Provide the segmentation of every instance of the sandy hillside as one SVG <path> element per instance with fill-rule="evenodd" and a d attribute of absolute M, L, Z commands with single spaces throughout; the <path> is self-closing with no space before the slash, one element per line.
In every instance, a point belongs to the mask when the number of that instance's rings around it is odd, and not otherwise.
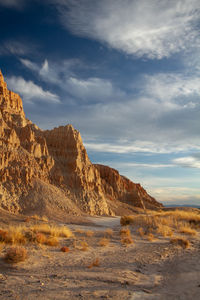
<path fill-rule="evenodd" d="M 52 247 L 34 243 L 23 246 L 28 250 L 28 258 L 23 262 L 16 264 L 9 264 L 4 261 L 5 254 L 9 246 L 1 243 L 0 276 L 0 299 L 22 299 L 26 300 L 39 299 L 159 299 L 200 299 L 200 238 L 199 233 L 194 237 L 189 237 L 190 247 L 185 249 L 170 243 L 170 237 L 161 237 L 151 240 L 140 236 L 136 230 L 130 226 L 133 243 L 128 245 L 120 243 L 122 238 L 119 233 L 121 229 L 119 217 L 89 217 L 87 222 L 76 224 L 67 224 L 75 236 L 68 238 L 59 238 L 59 245 Z M 12 220 L 13 224 L 32 226 L 45 223 L 44 221 L 32 220 L 28 224 L 17 218 Z M 68 246 L 69 252 L 65 253 L 60 251 L 62 246 Z"/>

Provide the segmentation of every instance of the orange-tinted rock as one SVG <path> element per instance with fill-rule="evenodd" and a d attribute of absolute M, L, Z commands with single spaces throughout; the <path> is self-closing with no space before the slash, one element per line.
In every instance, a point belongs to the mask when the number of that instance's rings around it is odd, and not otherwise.
<path fill-rule="evenodd" d="M 122 176 L 115 170 L 105 166 L 97 165 L 93 165 L 89 159 L 81 138 L 80 133 L 70 125 L 63 126 L 49 130 L 43 131 L 26 118 L 24 112 L 22 102 L 20 96 L 8 90 L 2 74 L 0 71 L 0 207 L 13 212 L 22 212 L 26 213 L 35 212 L 45 214 L 45 212 L 51 214 L 50 210 L 58 213 L 61 211 L 68 213 L 79 214 L 85 212 L 94 215 L 110 215 L 114 214 L 109 201 L 120 201 L 135 206 L 143 207 L 143 202 L 147 208 L 154 208 L 162 206 L 153 198 L 138 184 L 134 183 Z"/>

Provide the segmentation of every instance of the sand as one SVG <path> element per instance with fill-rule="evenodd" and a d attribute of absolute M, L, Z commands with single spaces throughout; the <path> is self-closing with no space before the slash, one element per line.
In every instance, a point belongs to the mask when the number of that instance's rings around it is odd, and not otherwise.
<path fill-rule="evenodd" d="M 160 238 L 154 241 L 150 241 L 143 239 L 135 233 L 132 234 L 134 243 L 126 247 L 120 243 L 120 239 L 119 232 L 121 227 L 119 217 L 88 217 L 83 224 L 80 220 L 80 224 L 67 224 L 75 233 L 78 241 L 83 240 L 87 241 L 89 248 L 87 251 L 82 251 L 73 247 L 74 239 L 60 239 L 61 246 L 57 247 L 52 247 L 32 245 L 26 246 L 29 256 L 27 260 L 18 264 L 12 265 L 5 263 L 3 259 L 5 249 L 1 252 L 0 265 L 0 299 L 21 299 L 25 300 L 40 299 L 71 299 L 128 299 L 132 300 L 139 299 L 182 299 L 200 299 L 200 236 L 191 239 L 192 246 L 188 249 L 182 249 L 169 243 L 169 238 Z M 114 233 L 108 246 L 102 247 L 98 244 L 100 239 L 105 236 L 105 229 L 112 228 Z M 94 230 L 94 235 L 89 237 L 80 230 Z M 71 249 L 67 254 L 60 251 L 60 247 L 65 245 Z M 95 259 L 99 259 L 99 266 L 88 268 Z M 21 222 L 18 218 L 16 222 Z"/>

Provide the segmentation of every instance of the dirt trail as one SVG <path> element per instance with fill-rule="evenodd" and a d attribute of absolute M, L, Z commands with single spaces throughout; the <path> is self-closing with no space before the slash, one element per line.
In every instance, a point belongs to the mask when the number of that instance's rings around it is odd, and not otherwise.
<path fill-rule="evenodd" d="M 41 247 L 33 245 L 26 246 L 29 254 L 28 260 L 19 264 L 14 266 L 6 264 L 3 260 L 4 251 L 0 255 L 0 300 L 10 299 L 13 300 L 61 300 L 94 300 L 98 299 L 129 300 L 147 299 L 152 300 L 200 300 L 200 242 L 199 238 L 193 239 L 193 244 L 191 249 L 184 250 L 171 245 L 168 238 L 160 238 L 153 242 L 143 239 L 136 233 L 132 232 L 132 236 L 134 243 L 126 247 L 121 244 L 119 232 L 120 230 L 120 217 L 89 217 L 90 222 L 88 226 L 81 224 L 80 225 L 70 224 L 69 226 L 73 231 L 76 237 L 76 241 L 86 241 L 89 246 L 88 251 L 82 251 L 73 247 L 74 239 L 61 239 L 59 247 Z M 108 227 L 113 229 L 113 234 L 110 238 L 110 243 L 104 247 L 100 247 L 99 240 L 105 237 L 105 231 Z M 87 236 L 85 232 L 77 231 L 78 228 L 85 230 L 90 230 L 94 231 L 94 236 Z M 70 248 L 69 253 L 64 253 L 60 251 L 60 246 L 66 246 Z M 99 261 L 99 266 L 89 267 L 97 257 Z"/>

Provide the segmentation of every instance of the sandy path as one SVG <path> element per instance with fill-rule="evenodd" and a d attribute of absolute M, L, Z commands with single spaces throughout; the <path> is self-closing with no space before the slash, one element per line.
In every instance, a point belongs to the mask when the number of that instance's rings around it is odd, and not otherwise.
<path fill-rule="evenodd" d="M 117 226 L 120 226 L 120 217 L 116 217 L 118 216 L 114 217 L 88 217 L 88 219 L 92 221 L 94 224 L 105 228 L 109 227 L 113 229 Z"/>
<path fill-rule="evenodd" d="M 140 299 L 165 300 L 200 300 L 200 241 L 197 239 L 191 249 L 185 250 L 172 246 L 167 238 L 163 238 L 153 242 L 141 238 L 136 234 L 132 233 L 134 243 L 127 247 L 121 246 L 119 233 L 120 227 L 120 217 L 88 217 L 95 225 L 68 225 L 74 230 L 81 228 L 85 230 L 94 230 L 94 236 L 88 237 L 83 234 L 76 233 L 76 239 L 86 239 L 89 246 L 88 251 L 81 251 L 73 248 L 73 240 L 62 239 L 63 245 L 67 245 L 70 249 L 69 253 L 62 253 L 58 247 L 47 247 L 41 248 L 33 246 L 28 246 L 29 256 L 28 260 L 15 266 L 8 265 L 0 258 L 0 299 L 25 300 L 58 300 L 63 299 L 75 300 L 79 299 L 84 300 L 106 299 L 121 300 L 136 300 Z M 112 228 L 114 233 L 110 240 L 110 244 L 106 247 L 101 247 L 97 244 L 104 235 L 105 228 Z M 87 268 L 95 258 L 99 259 L 100 263 L 99 267 Z"/>

